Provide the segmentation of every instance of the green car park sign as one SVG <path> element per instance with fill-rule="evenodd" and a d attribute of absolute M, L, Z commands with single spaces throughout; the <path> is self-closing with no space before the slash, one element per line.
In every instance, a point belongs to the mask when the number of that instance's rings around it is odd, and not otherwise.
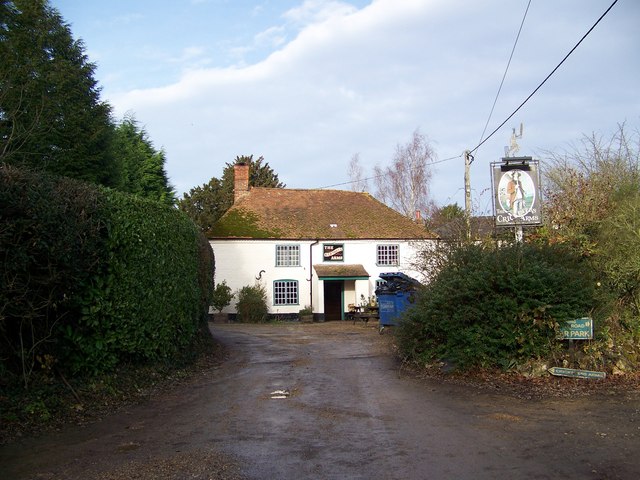
<path fill-rule="evenodd" d="M 558 339 L 567 340 L 587 340 L 593 338 L 593 319 L 586 317 L 585 318 L 581 318 L 564 322 L 561 326 L 561 330 Z"/>
<path fill-rule="evenodd" d="M 593 339 L 593 319 L 586 317 L 564 322 L 560 328 L 560 332 L 557 338 L 560 340 L 588 340 Z M 553 367 L 546 370 L 551 374 L 555 376 L 590 379 L 602 379 L 606 378 L 606 372 L 602 372 L 558 367 Z"/>

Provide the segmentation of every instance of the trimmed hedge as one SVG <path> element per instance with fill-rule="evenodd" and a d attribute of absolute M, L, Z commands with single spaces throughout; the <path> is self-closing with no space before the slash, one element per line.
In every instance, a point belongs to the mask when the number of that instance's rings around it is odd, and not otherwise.
<path fill-rule="evenodd" d="M 103 261 L 105 225 L 101 218 L 100 192 L 92 186 L 73 180 L 40 175 L 3 165 L 0 169 L 0 260 L 0 349 L 1 353 L 0 374 L 19 374 L 26 385 L 32 373 L 45 365 L 51 366 L 60 348 L 59 331 L 64 324 L 73 325 L 78 313 L 75 301 L 90 282 L 93 273 Z"/>
<path fill-rule="evenodd" d="M 206 316 L 213 279 L 213 254 L 206 240 L 187 216 L 175 209 L 150 201 L 76 181 L 23 171 L 3 166 L 0 170 L 0 256 L 2 263 L 0 302 L 0 344 L 3 353 L 0 375 L 20 374 L 27 385 L 31 371 L 54 366 L 61 371 L 77 374 L 94 374 L 111 371 L 124 362 L 142 362 L 173 358 L 190 346 Z"/>

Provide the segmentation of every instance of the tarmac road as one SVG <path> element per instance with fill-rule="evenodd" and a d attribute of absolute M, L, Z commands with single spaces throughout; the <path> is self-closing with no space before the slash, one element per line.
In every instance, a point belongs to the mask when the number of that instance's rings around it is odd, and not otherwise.
<path fill-rule="evenodd" d="M 505 397 L 482 394 L 465 387 L 421 381 L 402 376 L 374 330 L 363 330 L 362 326 L 339 328 L 314 325 L 302 329 L 285 327 L 276 329 L 228 326 L 214 326 L 215 337 L 244 351 L 241 368 L 235 369 L 230 395 L 243 405 L 239 415 L 232 415 L 224 421 L 223 442 L 233 445 L 232 451 L 240 457 L 249 477 L 258 479 L 473 479 L 640 478 L 640 413 L 630 405 L 630 418 L 621 412 L 618 419 L 630 427 L 627 432 L 611 432 L 613 425 L 593 423 L 593 412 L 583 412 L 591 418 L 586 422 L 581 419 L 576 403 L 568 401 L 533 403 Z M 270 399 L 269 394 L 277 390 L 289 390 L 292 396 L 285 399 Z M 595 403 L 588 406 L 590 410 L 599 406 Z"/>
<path fill-rule="evenodd" d="M 228 347 L 229 357 L 219 368 L 205 373 L 188 385 L 91 426 L 3 448 L 0 454 L 8 478 L 141 478 L 329 479 L 626 479 L 640 479 L 640 406 L 637 395 L 613 398 L 531 401 L 484 393 L 468 387 L 403 376 L 388 351 L 388 339 L 378 335 L 376 328 L 342 322 L 322 324 L 256 325 L 211 325 L 214 336 Z"/>

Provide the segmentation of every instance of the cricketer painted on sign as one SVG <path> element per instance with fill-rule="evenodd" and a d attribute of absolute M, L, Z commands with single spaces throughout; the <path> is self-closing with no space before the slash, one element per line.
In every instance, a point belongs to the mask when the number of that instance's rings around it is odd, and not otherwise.
<path fill-rule="evenodd" d="M 516 169 L 504 173 L 500 180 L 498 188 L 498 193 L 500 205 L 505 212 L 509 212 L 514 217 L 519 218 L 523 217 L 529 213 L 533 207 L 535 199 L 535 189 L 533 181 L 527 171 Z"/>

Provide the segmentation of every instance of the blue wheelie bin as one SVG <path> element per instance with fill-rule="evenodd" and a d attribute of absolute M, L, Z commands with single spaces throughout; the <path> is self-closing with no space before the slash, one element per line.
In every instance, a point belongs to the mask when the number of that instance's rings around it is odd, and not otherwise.
<path fill-rule="evenodd" d="M 379 310 L 380 333 L 388 326 L 395 326 L 401 313 L 414 301 L 415 293 L 421 284 L 416 280 L 400 272 L 380 273 L 380 278 L 386 281 L 375 290 L 378 302 Z"/>

